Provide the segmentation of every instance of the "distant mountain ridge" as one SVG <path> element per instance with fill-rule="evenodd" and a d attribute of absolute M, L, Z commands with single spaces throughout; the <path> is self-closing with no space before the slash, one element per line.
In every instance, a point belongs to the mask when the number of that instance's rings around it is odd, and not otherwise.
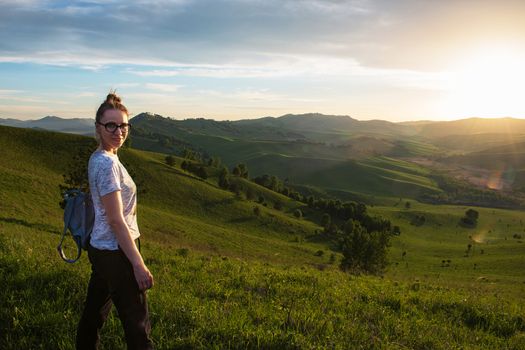
<path fill-rule="evenodd" d="M 93 133 L 94 123 L 95 119 L 83 118 L 73 118 L 69 119 L 52 116 L 48 116 L 35 120 L 28 120 L 26 121 L 9 118 L 5 119 L 0 118 L 0 125 L 27 128 L 41 129 L 55 131 L 77 134 L 89 135 Z"/>
<path fill-rule="evenodd" d="M 233 121 L 219 121 L 201 118 L 179 120 L 152 113 L 141 113 L 130 119 L 132 125 L 131 142 L 133 148 L 166 154 L 183 155 L 186 149 L 198 152 L 204 159 L 215 157 L 229 168 L 243 162 L 250 170 L 250 177 L 271 173 L 299 185 L 314 185 L 323 190 L 374 195 L 385 193 L 394 196 L 408 195 L 419 196 L 425 193 L 436 193 L 436 187 L 429 174 L 413 176 L 410 163 L 423 164 L 454 170 L 460 176 L 467 173 L 471 179 L 478 173 L 502 170 L 507 177 L 514 179 L 507 188 L 525 188 L 525 164 L 522 151 L 525 144 L 525 120 L 509 118 L 495 119 L 473 118 L 448 122 L 423 121 L 412 123 L 394 123 L 380 120 L 360 121 L 349 116 L 327 115 L 315 113 Z M 10 119 L 0 119 L 0 124 L 29 128 L 34 128 L 93 135 L 93 120 L 88 118 L 64 119 L 50 116 L 39 120 L 21 121 Z M 397 161 L 396 170 L 387 168 Z"/>
<path fill-rule="evenodd" d="M 316 133 L 339 133 L 343 132 L 405 136 L 419 136 L 432 139 L 455 135 L 469 135 L 489 133 L 525 134 L 525 119 L 509 118 L 471 118 L 452 121 L 434 121 L 426 120 L 396 123 L 383 120 L 376 120 L 360 121 L 347 115 L 327 115 L 319 113 L 293 114 L 288 114 L 278 117 L 265 117 L 232 121 L 218 121 L 213 119 L 193 118 L 179 120 L 148 112 L 138 114 L 130 120 L 139 127 L 147 122 L 167 123 L 180 129 L 197 133 L 218 132 L 217 136 L 236 136 L 248 133 L 248 137 L 253 137 L 255 127 L 263 140 L 268 133 L 270 138 L 274 138 L 276 133 L 279 138 L 305 138 L 305 134 Z M 47 116 L 41 119 L 31 120 L 20 120 L 12 118 L 0 118 L 0 125 L 31 128 L 39 128 L 49 130 L 85 134 L 93 131 L 94 118 L 62 118 L 55 116 Z"/>

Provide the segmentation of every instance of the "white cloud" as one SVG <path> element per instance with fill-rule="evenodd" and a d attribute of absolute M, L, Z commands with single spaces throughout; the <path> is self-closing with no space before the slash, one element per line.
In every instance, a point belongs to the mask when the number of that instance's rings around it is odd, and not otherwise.
<path fill-rule="evenodd" d="M 308 98 L 300 98 L 285 94 L 281 94 L 273 92 L 269 89 L 240 89 L 230 92 L 224 92 L 215 90 L 211 90 L 199 90 L 198 93 L 223 99 L 229 99 L 239 101 L 266 102 L 274 102 L 278 101 L 285 102 L 318 103 L 325 101 L 324 99 L 314 98 L 316 99 Z"/>
<path fill-rule="evenodd" d="M 155 90 L 163 92 L 172 93 L 177 91 L 184 86 L 182 85 L 170 84 L 150 83 L 146 83 L 145 85 L 147 89 Z"/>
<path fill-rule="evenodd" d="M 0 89 L 0 96 L 5 96 L 23 92 L 22 90 L 4 89 Z"/>
<path fill-rule="evenodd" d="M 119 83 L 114 85 L 114 88 L 128 88 L 137 87 L 141 85 L 138 83 Z"/>

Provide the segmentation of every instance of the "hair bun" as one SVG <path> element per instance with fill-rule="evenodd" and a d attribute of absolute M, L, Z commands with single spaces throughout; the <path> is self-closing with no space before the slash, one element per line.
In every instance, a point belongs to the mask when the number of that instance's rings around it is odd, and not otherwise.
<path fill-rule="evenodd" d="M 96 114 L 96 122 L 100 122 L 102 118 L 105 111 L 112 109 L 119 110 L 129 116 L 129 113 L 126 107 L 122 103 L 120 96 L 117 95 L 115 90 L 110 90 L 105 100 L 99 107 Z"/>
<path fill-rule="evenodd" d="M 116 105 L 114 104 L 121 104 L 121 99 L 115 92 L 111 92 L 107 95 L 106 100 L 106 102 Z"/>

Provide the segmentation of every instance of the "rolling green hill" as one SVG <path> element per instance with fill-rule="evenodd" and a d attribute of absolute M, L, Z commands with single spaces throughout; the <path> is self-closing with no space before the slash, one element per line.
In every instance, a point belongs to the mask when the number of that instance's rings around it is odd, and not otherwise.
<path fill-rule="evenodd" d="M 296 185 L 316 186 L 325 191 L 341 191 L 367 195 L 399 196 L 403 195 L 416 197 L 426 191 L 440 191 L 422 167 L 405 161 L 376 156 L 381 155 L 399 158 L 428 156 L 440 153 L 438 148 L 418 139 L 398 139 L 392 136 L 370 135 L 359 133 L 364 128 L 358 127 L 352 132 L 350 125 L 362 123 L 347 117 L 331 117 L 319 115 L 293 116 L 284 116 L 280 118 L 268 118 L 227 123 L 204 120 L 195 120 L 177 121 L 153 115 L 142 114 L 132 119 L 135 130 L 132 144 L 136 147 L 153 151 L 169 153 L 178 153 L 183 147 L 191 147 L 207 155 L 220 157 L 225 164 L 231 167 L 239 163 L 248 163 L 251 177 L 265 174 L 276 175 L 283 179 L 287 178 Z M 251 139 L 250 135 L 256 130 L 260 130 L 259 137 L 272 128 L 280 128 L 280 133 L 290 129 L 305 135 L 308 139 L 291 140 L 259 139 Z M 380 129 L 380 121 L 372 121 L 364 124 Z M 328 124 L 318 128 L 314 126 L 324 117 Z M 403 165 L 395 169 L 391 169 L 392 161 Z M 409 169 L 418 169 L 416 174 Z"/>
<path fill-rule="evenodd" d="M 267 172 L 269 174 L 274 174 L 295 184 L 316 186 L 321 188 L 365 194 L 395 197 L 416 197 L 425 192 L 437 192 L 441 191 L 433 181 L 428 178 L 428 171 L 412 163 L 385 157 L 377 157 L 360 160 L 337 161 L 330 159 L 318 159 L 280 156 L 276 155 L 267 155 L 248 160 L 248 167 L 255 173 Z"/>
<path fill-rule="evenodd" d="M 330 256 L 329 244 L 313 231 L 321 229 L 307 219 L 297 220 L 289 213 L 302 204 L 247 182 L 268 201 L 284 201 L 282 212 L 261 205 L 262 216 L 253 215 L 254 203 L 217 188 L 213 174 L 206 182 L 180 169 L 180 158 L 174 167 L 166 166 L 162 154 L 127 149 L 121 151 L 120 157 L 135 174 L 135 179 L 146 192 L 139 194 L 139 224 L 143 237 L 143 256 L 155 277 L 156 285 L 148 294 L 155 342 L 158 349 L 196 348 L 271 349 L 331 348 L 338 349 L 522 349 L 525 345 L 524 272 L 523 213 L 519 211 L 475 208 L 480 214 L 477 226 L 471 229 L 457 225 L 467 206 L 432 206 L 397 197 L 369 211 L 388 218 L 401 227 L 402 235 L 393 240 L 390 255 L 391 264 L 383 276 L 356 276 L 345 274 L 336 268 L 340 255 Z M 62 226 L 58 186 L 71 158 L 79 149 L 91 145 L 93 140 L 79 136 L 4 127 L 0 128 L 0 277 L 4 283 L 0 291 L 0 349 L 27 349 L 38 348 L 71 349 L 89 274 L 89 265 L 84 255 L 78 264 L 68 265 L 60 260 L 55 249 Z M 364 182 L 374 171 L 392 180 L 406 181 L 413 187 L 433 187 L 425 179 L 426 170 L 395 159 L 380 157 L 361 163 L 345 165 L 361 175 Z M 122 331 L 118 318 L 113 312 L 101 334 L 104 348 L 123 348 Z M 425 216 L 424 223 L 413 224 L 415 217 Z"/>
<path fill-rule="evenodd" d="M 305 220 L 298 221 L 291 214 L 262 207 L 263 216 L 259 219 L 253 215 L 254 202 L 235 199 L 232 193 L 222 190 L 212 183 L 201 180 L 177 167 L 172 168 L 164 164 L 163 155 L 133 150 L 122 150 L 121 159 L 131 167 L 147 192 L 140 198 L 139 210 L 145 214 L 141 218 L 141 228 L 146 236 L 172 244 L 176 239 L 177 245 L 206 251 L 210 250 L 219 253 L 226 251 L 247 257 L 260 255 L 268 260 L 293 259 L 314 263 L 310 256 L 323 246 L 305 244 L 300 247 L 292 242 L 298 235 L 304 238 L 312 234 L 318 226 Z M 0 165 L 0 185 L 3 189 L 0 200 L 4 223 L 20 220 L 36 226 L 44 223 L 58 233 L 61 229 L 61 210 L 57 204 L 60 198 L 58 186 L 62 181 L 62 175 L 77 150 L 92 143 L 91 139 L 71 135 L 2 127 L 0 145 L 3 150 Z M 283 196 L 282 200 L 289 212 L 302 205 Z M 241 246 L 231 240 L 235 236 L 246 245 Z M 262 187 L 252 184 L 260 192 L 268 191 Z M 269 253 L 268 246 L 275 248 Z"/>

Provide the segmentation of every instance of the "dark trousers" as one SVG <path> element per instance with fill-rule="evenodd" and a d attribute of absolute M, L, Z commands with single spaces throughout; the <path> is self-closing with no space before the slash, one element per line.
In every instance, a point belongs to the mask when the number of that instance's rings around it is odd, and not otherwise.
<path fill-rule="evenodd" d="M 118 315 L 123 325 L 128 349 L 153 349 L 153 345 L 149 336 L 150 332 L 150 325 L 145 291 L 140 291 L 134 275 L 132 265 L 122 251 L 99 250 L 89 245 L 88 252 L 89 259 L 92 265 L 92 271 L 88 287 L 88 291 L 82 315 L 77 330 L 76 349 L 97 349 L 100 341 L 99 333 L 110 311 L 113 302 L 117 309 Z"/>

